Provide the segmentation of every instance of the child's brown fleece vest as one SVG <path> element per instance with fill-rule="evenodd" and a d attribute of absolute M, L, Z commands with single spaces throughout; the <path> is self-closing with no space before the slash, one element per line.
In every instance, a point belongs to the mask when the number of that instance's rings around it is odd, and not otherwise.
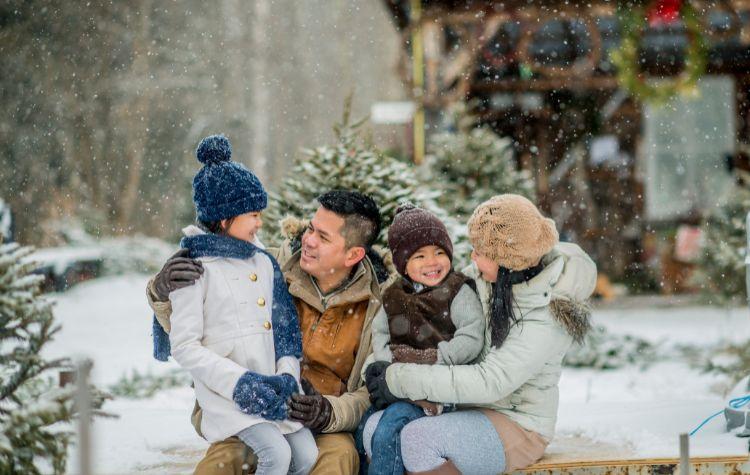
<path fill-rule="evenodd" d="M 456 329 L 451 319 L 450 310 L 451 304 L 461 287 L 471 279 L 458 272 L 452 271 L 441 284 L 435 287 L 429 287 L 417 293 L 409 279 L 402 278 L 393 283 L 383 294 L 383 306 L 388 318 L 390 338 L 390 344 L 397 344 L 407 345 L 417 349 L 428 349 L 437 348 L 438 342 L 451 340 Z"/>

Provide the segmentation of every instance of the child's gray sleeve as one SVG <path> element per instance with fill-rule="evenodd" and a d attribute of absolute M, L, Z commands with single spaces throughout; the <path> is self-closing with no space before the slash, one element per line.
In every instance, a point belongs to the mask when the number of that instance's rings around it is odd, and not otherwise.
<path fill-rule="evenodd" d="M 390 337 L 388 322 L 386 313 L 383 307 L 381 306 L 372 323 L 372 337 L 373 355 L 375 361 L 383 361 L 392 362 L 392 354 L 389 347 Z"/>
<path fill-rule="evenodd" d="M 474 360 L 480 353 L 484 344 L 485 336 L 485 320 L 481 304 L 475 291 L 467 285 L 463 285 L 450 305 L 451 318 L 456 328 L 453 339 L 438 343 L 438 355 L 437 364 L 456 365 L 467 364 Z"/>

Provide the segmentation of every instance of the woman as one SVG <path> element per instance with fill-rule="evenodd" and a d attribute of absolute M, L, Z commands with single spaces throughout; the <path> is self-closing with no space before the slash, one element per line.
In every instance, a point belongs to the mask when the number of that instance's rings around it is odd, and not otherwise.
<path fill-rule="evenodd" d="M 368 388 L 376 404 L 406 399 L 460 404 L 461 411 L 417 420 L 403 428 L 401 440 L 403 462 L 409 473 L 453 473 L 494 474 L 526 467 L 539 459 L 553 436 L 558 404 L 558 386 L 563 356 L 574 341 L 581 341 L 589 327 L 587 307 L 583 302 L 592 294 L 596 279 L 596 266 L 577 245 L 559 243 L 553 220 L 544 218 L 533 204 L 521 196 L 508 194 L 494 197 L 478 206 L 468 223 L 473 265 L 464 272 L 474 278 L 486 318 L 485 346 L 474 365 L 424 366 L 413 364 L 383 364 L 368 380 Z"/>

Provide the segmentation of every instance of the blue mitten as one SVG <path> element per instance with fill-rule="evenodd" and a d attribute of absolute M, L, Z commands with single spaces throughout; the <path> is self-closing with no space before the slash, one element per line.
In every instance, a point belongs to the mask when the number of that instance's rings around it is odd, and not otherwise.
<path fill-rule="evenodd" d="M 288 418 L 288 407 L 285 401 L 279 398 L 278 402 L 264 410 L 259 414 L 267 420 L 284 420 Z"/>
<path fill-rule="evenodd" d="M 266 383 L 270 385 L 282 399 L 285 403 L 290 398 L 293 393 L 299 393 L 299 388 L 296 379 L 291 375 L 287 373 L 283 373 L 279 375 L 266 377 Z"/>
<path fill-rule="evenodd" d="M 248 371 L 241 376 L 236 385 L 233 392 L 233 399 L 241 411 L 248 414 L 256 414 L 268 419 L 286 418 L 286 414 L 285 400 L 280 397 L 271 385 L 266 382 L 267 377 Z M 284 414 L 281 418 L 280 409 Z"/>

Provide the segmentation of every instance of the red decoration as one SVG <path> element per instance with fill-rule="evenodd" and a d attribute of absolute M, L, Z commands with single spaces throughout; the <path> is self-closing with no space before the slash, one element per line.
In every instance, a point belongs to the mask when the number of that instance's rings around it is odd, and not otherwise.
<path fill-rule="evenodd" d="M 648 22 L 651 27 L 655 27 L 672 24 L 678 20 L 680 16 L 680 11 L 682 7 L 683 0 L 656 0 L 648 12 Z"/>

